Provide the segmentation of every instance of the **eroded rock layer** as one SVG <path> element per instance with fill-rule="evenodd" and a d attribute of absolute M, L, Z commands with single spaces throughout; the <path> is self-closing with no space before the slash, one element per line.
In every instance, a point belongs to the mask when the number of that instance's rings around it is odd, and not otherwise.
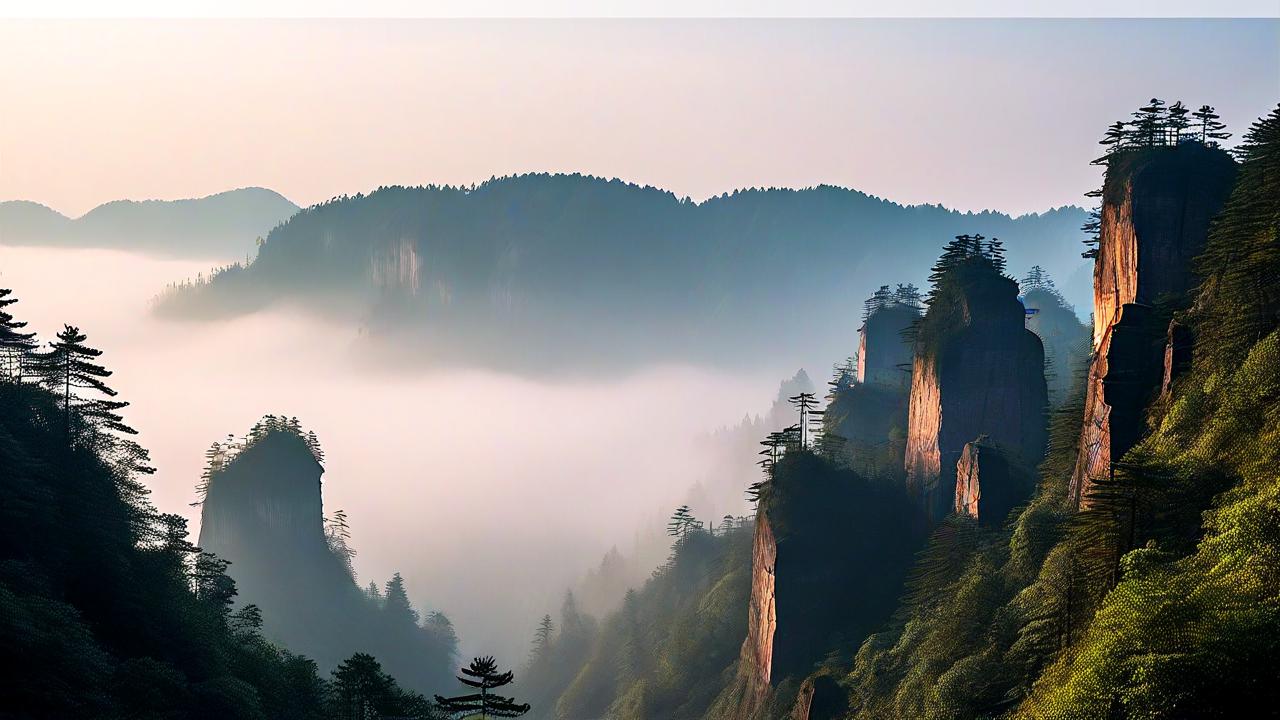
<path fill-rule="evenodd" d="M 933 520 L 940 519 L 953 509 L 956 464 L 967 443 L 983 434 L 1024 463 L 1034 465 L 1043 454 L 1046 438 L 1047 389 L 1044 372 L 1044 348 L 1039 338 L 1024 327 L 1024 310 L 1017 298 L 1017 285 L 1010 279 L 990 274 L 959 288 L 954 294 L 935 302 L 929 313 L 945 311 L 939 303 L 956 303 L 956 307 L 944 308 L 950 314 L 945 331 L 918 344 L 914 360 L 905 463 L 908 488 Z"/>
<path fill-rule="evenodd" d="M 1103 477 L 1137 439 L 1136 429 L 1152 394 L 1160 388 L 1164 362 L 1162 348 L 1153 353 L 1148 344 L 1165 330 L 1157 306 L 1175 306 L 1196 283 L 1192 263 L 1205 246 L 1209 224 L 1222 206 L 1234 182 L 1236 163 L 1222 150 L 1189 144 L 1183 146 L 1130 153 L 1111 163 L 1104 188 L 1098 252 L 1094 270 L 1093 353 L 1089 371 L 1084 420 L 1077 463 L 1070 484 L 1069 496 L 1077 505 L 1088 496 L 1094 478 Z M 1126 347 L 1114 352 L 1111 346 L 1124 334 Z M 1117 433 L 1118 413 L 1124 416 L 1125 428 Z"/>

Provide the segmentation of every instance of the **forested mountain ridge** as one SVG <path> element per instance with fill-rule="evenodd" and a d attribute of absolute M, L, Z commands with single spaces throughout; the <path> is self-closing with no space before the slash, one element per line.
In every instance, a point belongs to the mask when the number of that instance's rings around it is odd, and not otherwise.
<path fill-rule="evenodd" d="M 263 236 L 298 210 L 297 206 L 276 192 L 264 188 L 251 187 L 227 191 L 200 198 L 167 201 L 155 200 L 117 200 L 100 205 L 78 218 L 69 218 L 43 205 L 28 201 L 0 201 L 0 245 L 105 248 L 146 252 L 164 256 L 227 259 L 248 256 L 255 248 L 255 238 Z"/>
<path fill-rule="evenodd" d="M 17 299 L 5 288 L 0 291 L 0 527 L 0 662 L 7 669 L 0 678 L 0 715 L 9 718 L 164 718 L 202 720 L 343 720 L 389 715 L 427 720 L 438 717 L 425 697 L 402 690 L 373 657 L 358 652 L 335 667 L 329 681 L 310 659 L 270 643 L 263 635 L 264 612 L 251 602 L 232 609 L 239 591 L 227 572 L 228 562 L 192 544 L 184 517 L 159 512 L 149 503 L 145 478 L 155 470 L 122 414 L 128 406 L 107 383 L 112 374 L 84 333 L 68 325 L 45 350 L 10 310 Z"/>
<path fill-rule="evenodd" d="M 1090 258 L 1122 252 L 1148 261 L 1127 267 L 1132 287 L 1143 287 L 1152 271 L 1172 292 L 1121 299 L 1100 323 L 1113 345 L 1095 343 L 1090 363 L 1073 350 L 1078 324 L 1035 327 L 1074 376 L 1061 384 L 1051 414 L 1021 413 L 1015 420 L 1049 436 L 1042 454 L 974 427 L 955 465 L 952 512 L 938 522 L 908 576 L 895 614 L 868 635 L 839 636 L 837 626 L 867 622 L 859 610 L 842 601 L 843 617 L 827 621 L 828 637 L 811 636 L 813 612 L 784 613 L 843 586 L 837 570 L 807 576 L 803 556 L 824 554 L 820 543 L 785 548 L 771 521 L 771 497 L 785 482 L 796 501 L 839 506 L 822 478 L 854 468 L 901 493 L 903 459 L 868 449 L 900 446 L 900 421 L 850 423 L 862 413 L 892 415 L 887 395 L 901 382 L 889 372 L 873 394 L 848 364 L 838 365 L 822 434 L 806 442 L 808 395 L 794 397 L 800 420 L 762 438 L 765 478 L 752 486 L 760 498 L 751 562 L 753 580 L 743 613 L 746 554 L 740 551 L 699 582 L 679 582 L 668 564 L 604 624 L 623 629 L 646 611 L 645 632 L 656 637 L 689 623 L 689 612 L 654 613 L 650 595 L 658 589 L 700 609 L 699 626 L 722 628 L 747 619 L 742 656 L 728 668 L 699 666 L 692 658 L 722 657 L 725 637 L 680 634 L 680 661 L 665 660 L 638 674 L 626 663 L 627 633 L 606 632 L 552 716 L 569 720 L 606 715 L 629 720 L 674 717 L 756 720 L 1035 718 L 1225 718 L 1268 713 L 1276 705 L 1280 626 L 1280 477 L 1280 374 L 1280 108 L 1254 125 L 1234 154 L 1233 183 L 1207 225 L 1197 219 L 1223 177 L 1222 129 L 1208 105 L 1197 111 L 1201 127 L 1188 130 L 1187 109 L 1154 101 L 1107 135 L 1107 187 L 1121 186 L 1143 168 L 1177 168 L 1177 180 L 1132 195 L 1141 206 L 1118 210 L 1131 196 L 1105 194 L 1099 217 L 1145 218 L 1132 227 L 1102 224 Z M 935 266 L 928 306 L 935 318 L 976 318 L 974 294 L 948 291 L 967 264 L 982 271 L 1001 317 L 1015 312 L 1000 246 L 962 234 Z M 1132 441 L 1075 497 L 1073 475 L 1086 453 L 1086 373 L 1102 387 L 1099 404 Z M 717 535 L 682 508 L 673 516 L 675 564 L 691 538 L 710 543 Z M 919 360 L 940 332 L 951 338 L 966 325 L 926 318 L 906 328 Z M 1045 274 L 1024 277 L 1023 309 L 1060 308 Z M 968 402 L 987 405 L 1033 368 L 982 378 Z M 731 578 L 737 619 L 722 617 L 724 597 L 701 602 L 716 577 Z M 715 703 L 672 704 L 672 688 L 705 700 L 707 685 L 722 690 Z M 1152 222 L 1164 209 L 1200 206 L 1180 219 Z M 610 667 L 629 668 L 626 688 L 605 682 Z M 952 355 L 963 367 L 974 368 L 1000 349 L 978 356 Z M 889 512 L 901 524 L 910 524 L 929 508 Z M 1046 370 L 1041 367 L 1034 399 L 1044 405 Z M 1029 483 L 1029 453 L 1044 456 Z M 647 703 L 655 687 L 663 688 L 661 706 Z M 804 591 L 785 590 L 799 573 Z M 836 434 L 843 428 L 861 442 L 859 446 Z M 879 333 L 897 351 L 895 333 Z"/>
<path fill-rule="evenodd" d="M 517 365 L 525 367 L 633 363 L 675 358 L 737 360 L 797 343 L 813 354 L 836 353 L 854 326 L 842 313 L 880 283 L 872 282 L 887 273 L 921 282 L 937 236 L 982 227 L 1006 240 L 1013 267 L 1029 268 L 1035 260 L 1065 279 L 1086 266 L 1070 248 L 1085 215 L 1072 207 L 1013 218 L 995 212 L 961 213 L 934 206 L 904 206 L 840 187 L 742 190 L 696 203 L 655 188 L 585 176 L 540 174 L 498 178 L 474 187 L 389 187 L 307 208 L 271 233 L 252 264 L 225 268 L 208 282 L 177 286 L 159 300 L 158 310 L 169 317 L 210 318 L 247 312 L 275 302 L 293 301 L 328 315 L 359 321 L 396 353 L 427 361 Z M 774 325 L 766 339 L 758 328 Z"/>

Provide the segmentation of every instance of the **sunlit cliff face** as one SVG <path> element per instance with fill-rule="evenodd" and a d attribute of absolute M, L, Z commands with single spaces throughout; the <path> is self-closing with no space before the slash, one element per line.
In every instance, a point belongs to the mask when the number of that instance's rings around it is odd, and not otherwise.
<path fill-rule="evenodd" d="M 208 262 L 160 260 L 110 251 L 0 248 L 0 287 L 11 287 L 21 301 L 10 309 L 47 339 L 65 322 L 80 326 L 114 374 L 109 383 L 132 405 L 125 412 L 159 469 L 148 483 L 158 508 L 187 516 L 198 533 L 195 487 L 209 443 L 243 433 L 265 413 L 292 415 L 317 434 L 325 450 L 324 505 L 327 512 L 343 508 L 351 521 L 360 583 L 383 582 L 395 571 L 404 572 L 413 600 L 452 615 L 467 651 L 524 652 L 523 641 L 542 613 L 556 611 L 562 592 L 614 545 L 628 553 L 639 530 L 669 512 L 709 470 L 692 443 L 699 433 L 738 421 L 745 411 L 767 407 L 781 372 L 747 377 L 684 367 L 652 368 L 619 378 L 543 382 L 472 370 L 388 375 L 356 361 L 351 349 L 360 329 L 318 322 L 299 309 L 282 308 L 222 323 L 181 324 L 150 318 L 148 300 L 168 282 L 207 270 Z M 518 592 L 494 593 L 493 576 L 505 575 Z M 728 510 L 695 508 L 701 514 Z"/>

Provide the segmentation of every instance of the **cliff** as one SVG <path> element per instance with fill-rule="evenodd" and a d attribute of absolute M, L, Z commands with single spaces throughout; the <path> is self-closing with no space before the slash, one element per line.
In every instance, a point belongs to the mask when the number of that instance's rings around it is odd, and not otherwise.
<path fill-rule="evenodd" d="M 247 445 L 209 478 L 202 511 L 199 547 L 232 562 L 228 573 L 236 581 L 241 601 L 258 605 L 263 613 L 266 633 L 292 650 L 313 657 L 323 667 L 331 667 L 349 655 L 347 649 L 357 647 L 359 635 L 347 622 L 334 623 L 336 617 L 359 617 L 364 610 L 364 599 L 343 561 L 331 552 L 325 537 L 321 482 L 323 469 L 300 435 L 285 431 L 270 431 Z"/>
<path fill-rule="evenodd" d="M 1134 425 L 1161 384 L 1164 359 L 1157 337 L 1166 332 L 1167 317 L 1154 308 L 1180 307 L 1197 282 L 1191 263 L 1205 248 L 1210 221 L 1222 207 L 1233 185 L 1237 165 L 1225 151 L 1196 144 L 1185 145 L 1124 153 L 1111 161 L 1104 184 L 1098 251 L 1094 269 L 1093 352 L 1088 373 L 1085 413 L 1077 463 L 1069 487 L 1070 500 L 1078 505 L 1091 490 L 1091 479 L 1108 475 L 1111 462 L 1122 457 L 1138 439 Z M 1115 413 L 1125 416 L 1124 432 L 1112 431 L 1119 421 Z M 1125 348 L 1112 349 L 1123 333 Z"/>
<path fill-rule="evenodd" d="M 903 580 L 921 540 L 914 523 L 902 521 L 914 512 L 902 489 L 871 482 L 809 451 L 793 451 L 780 460 L 763 492 L 756 520 L 747 636 L 741 648 L 736 678 L 723 692 L 708 717 L 744 720 L 780 716 L 794 707 L 801 684 L 815 664 L 840 645 L 840 638 L 862 637 L 887 618 L 901 590 Z"/>
<path fill-rule="evenodd" d="M 911 305 L 893 304 L 870 313 L 859 330 L 859 346 L 857 372 L 857 381 L 861 383 L 906 388 L 910 383 L 910 368 L 912 361 L 912 345 L 903 335 L 920 317 L 919 309 Z"/>
<path fill-rule="evenodd" d="M 345 538 L 326 529 L 321 482 L 321 452 L 313 435 L 304 435 L 295 422 L 269 416 L 244 439 L 212 448 L 206 476 L 199 547 L 230 562 L 228 572 L 238 588 L 237 602 L 257 605 L 262 613 L 264 634 L 291 651 L 311 657 L 325 673 L 357 651 L 372 653 L 398 680 L 420 691 L 434 690 L 449 678 L 453 636 L 447 620 L 421 627 L 398 576 L 387 584 L 385 597 L 374 601 L 356 583 Z"/>
<path fill-rule="evenodd" d="M 1008 456 L 998 447 L 981 438 L 965 445 L 956 467 L 956 480 L 954 502 L 954 512 L 974 519 L 984 526 L 998 528 L 1002 527 L 1010 511 L 1028 500 L 1035 486 L 1033 474 L 1011 462 Z"/>
<path fill-rule="evenodd" d="M 953 510 L 954 469 L 967 442 L 984 435 L 1019 461 L 1033 466 L 1045 452 L 1047 389 L 1044 373 L 1044 349 L 1039 338 L 1024 327 L 1024 308 L 1017 298 L 1017 284 L 985 265 L 954 270 L 937 290 L 917 338 L 912 378 L 905 459 L 908 489 L 934 521 Z"/>

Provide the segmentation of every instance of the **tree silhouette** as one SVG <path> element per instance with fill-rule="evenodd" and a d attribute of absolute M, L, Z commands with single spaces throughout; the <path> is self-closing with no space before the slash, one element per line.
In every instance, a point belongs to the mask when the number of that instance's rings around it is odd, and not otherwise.
<path fill-rule="evenodd" d="M 1218 140 L 1224 140 L 1230 137 L 1230 133 L 1224 132 L 1226 125 L 1220 121 L 1215 108 L 1208 105 L 1203 105 L 1191 115 L 1199 121 L 1199 139 L 1203 144 L 1215 147 L 1218 145 Z"/>
<path fill-rule="evenodd" d="M 1165 143 L 1166 117 L 1165 103 L 1160 99 L 1152 98 L 1146 106 L 1133 113 L 1134 118 L 1131 127 L 1135 144 L 1149 148 Z"/>
<path fill-rule="evenodd" d="M 35 364 L 42 384 L 59 397 L 63 414 L 64 438 L 72 439 L 73 412 L 77 410 L 86 418 L 110 429 L 133 435 L 137 432 L 123 424 L 116 411 L 128 405 L 124 402 L 105 399 L 115 397 L 118 393 L 105 384 L 104 379 L 112 375 L 111 371 L 93 362 L 103 351 L 84 345 L 87 336 L 74 326 L 65 325 L 64 330 L 58 333 L 56 341 L 50 343 L 50 350 L 37 355 Z M 77 402 L 76 390 L 93 391 L 106 397 Z"/>
<path fill-rule="evenodd" d="M 1169 108 L 1167 114 L 1167 128 L 1169 139 L 1173 145 L 1177 146 L 1181 142 L 1183 134 L 1191 125 L 1187 117 L 1190 111 L 1186 108 L 1183 102 L 1179 100 L 1172 104 Z"/>
<path fill-rule="evenodd" d="M 394 680 L 382 670 L 380 663 L 371 655 L 364 653 L 355 653 L 333 670 L 333 692 L 344 720 L 374 720 L 381 716 L 380 708 L 392 693 L 395 686 Z"/>
<path fill-rule="evenodd" d="M 34 333 L 21 331 L 28 323 L 16 321 L 6 308 L 17 302 L 17 298 L 11 297 L 12 290 L 0 288 L 0 355 L 3 359 L 3 374 L 0 379 L 8 378 L 18 383 L 22 381 L 24 367 L 28 359 L 37 346 Z"/>
<path fill-rule="evenodd" d="M 691 509 L 688 505 L 682 505 L 675 510 L 668 523 L 668 535 L 675 537 L 682 540 L 691 532 L 702 528 L 702 524 L 693 517 Z"/>
<path fill-rule="evenodd" d="M 816 410 L 818 403 L 813 393 L 801 393 L 787 399 L 799 412 L 799 422 L 797 426 L 799 430 L 799 447 L 803 449 L 808 447 L 808 427 L 813 424 L 814 418 L 822 415 L 821 411 Z"/>
<path fill-rule="evenodd" d="M 458 719 L 476 717 L 480 719 L 518 717 L 527 713 L 532 707 L 526 703 L 516 703 L 514 699 L 490 693 L 495 689 L 509 684 L 515 679 L 511 670 L 499 674 L 494 657 L 476 657 L 469 666 L 461 669 L 463 675 L 456 678 L 463 684 L 480 692 L 447 698 L 439 695 L 435 696 L 437 707 L 450 718 Z"/>
<path fill-rule="evenodd" d="M 554 636 L 554 624 L 550 614 L 544 614 L 535 633 L 530 654 L 530 664 L 536 664 L 546 658 L 551 648 L 552 640 Z"/>

